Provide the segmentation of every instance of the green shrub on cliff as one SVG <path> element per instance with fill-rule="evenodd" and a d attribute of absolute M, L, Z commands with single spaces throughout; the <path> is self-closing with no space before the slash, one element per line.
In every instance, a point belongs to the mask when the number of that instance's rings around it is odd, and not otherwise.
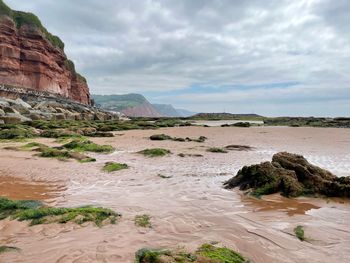
<path fill-rule="evenodd" d="M 10 16 L 11 18 L 12 14 L 12 10 L 1 0 L 0 1 L 0 16 L 7 15 L 5 16 Z"/>
<path fill-rule="evenodd" d="M 31 13 L 27 12 L 17 11 L 13 10 L 6 5 L 2 0 L 0 0 L 0 16 L 7 16 L 13 19 L 18 29 L 19 28 L 20 28 L 24 25 L 34 28 L 36 28 L 40 30 L 44 35 L 49 42 L 56 47 L 61 48 L 59 49 L 64 50 L 64 44 L 62 40 L 58 37 L 54 35 L 47 31 L 47 30 L 42 24 L 39 18 L 35 15 Z"/>

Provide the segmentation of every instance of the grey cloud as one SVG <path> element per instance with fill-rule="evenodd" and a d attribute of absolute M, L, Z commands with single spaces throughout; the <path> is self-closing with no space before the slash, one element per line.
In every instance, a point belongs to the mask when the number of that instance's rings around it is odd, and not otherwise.
<path fill-rule="evenodd" d="M 12 7 L 36 13 L 43 21 L 50 31 L 60 36 L 66 43 L 66 52 L 76 63 L 78 70 L 87 76 L 91 89 L 95 93 L 114 93 L 156 91 L 169 91 L 188 87 L 194 84 L 215 86 L 230 85 L 249 85 L 285 82 L 299 82 L 308 92 L 310 86 L 321 87 L 324 92 L 323 103 L 331 102 L 334 93 L 349 97 L 349 93 L 338 93 L 342 90 L 350 89 L 350 42 L 349 22 L 350 3 L 346 0 L 248 0 L 244 1 L 238 0 L 147 0 L 143 1 L 131 0 L 106 1 L 88 0 L 34 0 L 30 1 L 4 0 Z M 194 96 L 183 94 L 191 99 L 186 104 L 193 109 L 205 105 L 219 105 L 221 100 L 206 94 L 210 101 L 203 102 L 191 100 Z M 297 97 L 301 102 L 304 96 L 315 101 L 312 105 L 316 106 L 321 99 L 316 96 L 312 98 L 301 89 L 288 88 L 291 93 L 305 94 Z M 287 99 L 279 92 L 275 100 L 286 103 Z M 259 102 L 261 109 L 272 109 L 268 106 L 269 100 L 263 105 Z M 211 110 L 221 110 L 221 106 L 212 106 Z M 249 91 L 240 91 L 250 96 Z M 306 106 L 305 111 L 312 111 Z M 350 105 L 346 109 L 350 113 Z"/>

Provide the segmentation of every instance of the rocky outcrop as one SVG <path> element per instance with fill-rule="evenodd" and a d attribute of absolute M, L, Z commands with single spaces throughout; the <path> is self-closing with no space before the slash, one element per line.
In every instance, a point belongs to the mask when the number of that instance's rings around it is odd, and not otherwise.
<path fill-rule="evenodd" d="M 39 19 L 32 14 L 10 10 L 4 3 L 0 0 L 0 30 L 0 85 L 8 85 L 36 91 L 52 93 L 78 102 L 89 106 L 91 102 L 88 86 L 85 79 L 75 72 L 74 64 L 66 58 L 63 48 L 63 44 L 58 37 L 51 35 L 41 24 Z"/>
<path fill-rule="evenodd" d="M 66 101 L 56 98 L 44 98 L 35 96 L 31 98 L 27 98 L 27 101 L 24 101 L 20 98 L 14 99 L 0 98 L 0 124 L 13 124 L 35 120 L 96 120 L 105 121 L 119 118 L 119 114 L 108 112 L 81 104 L 75 103 L 71 101 Z"/>
<path fill-rule="evenodd" d="M 265 162 L 260 164 L 244 167 L 239 171 L 237 175 L 225 183 L 225 187 L 229 189 L 236 187 L 240 187 L 240 189 L 245 191 L 249 190 L 254 195 L 258 196 L 280 192 L 284 195 L 290 197 L 295 197 L 301 195 L 320 195 L 332 197 L 350 197 L 350 177 L 337 177 L 330 172 L 319 167 L 311 165 L 303 156 L 284 152 L 273 155 L 272 162 Z"/>

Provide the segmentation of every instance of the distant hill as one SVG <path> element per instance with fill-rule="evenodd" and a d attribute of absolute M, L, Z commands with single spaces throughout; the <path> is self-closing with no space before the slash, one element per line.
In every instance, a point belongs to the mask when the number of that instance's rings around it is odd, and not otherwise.
<path fill-rule="evenodd" d="M 188 111 L 190 110 L 180 109 L 176 109 L 176 110 L 179 114 L 181 117 L 189 117 L 193 116 L 197 114 L 196 112 Z"/>
<path fill-rule="evenodd" d="M 168 104 L 151 104 L 143 95 L 131 93 L 132 94 L 118 95 L 92 95 L 96 106 L 100 107 L 105 110 L 111 111 L 120 112 L 130 117 L 186 117 L 194 115 L 196 113 L 185 110 L 179 109 L 175 109 L 172 105 Z"/>
<path fill-rule="evenodd" d="M 124 95 L 93 95 L 93 98 L 95 101 L 96 106 L 98 106 L 106 110 L 120 112 L 130 117 L 162 117 L 163 115 L 157 111 L 157 109 L 143 96 L 139 94 L 126 94 Z"/>
<path fill-rule="evenodd" d="M 182 117 L 182 116 L 172 105 L 168 104 L 152 104 L 156 109 L 158 112 L 164 116 L 171 117 Z"/>
<path fill-rule="evenodd" d="M 223 113 L 198 113 L 192 117 L 193 119 L 204 120 L 227 120 L 234 119 L 238 120 L 242 119 L 247 120 L 262 120 L 264 117 L 260 115 L 254 114 L 241 114 Z"/>

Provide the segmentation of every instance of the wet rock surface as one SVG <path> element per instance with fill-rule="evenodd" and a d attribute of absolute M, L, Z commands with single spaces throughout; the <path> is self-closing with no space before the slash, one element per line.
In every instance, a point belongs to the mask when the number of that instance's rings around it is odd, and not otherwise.
<path fill-rule="evenodd" d="M 225 187 L 229 189 L 237 187 L 245 191 L 249 190 L 254 195 L 258 196 L 276 193 L 280 192 L 282 194 L 289 197 L 296 197 L 302 195 L 319 195 L 331 197 L 350 197 L 350 177 L 337 177 L 330 172 L 314 165 L 310 164 L 303 156 L 285 152 L 281 152 L 274 155 L 271 162 L 264 162 L 260 164 L 244 167 L 238 172 L 236 176 L 224 183 Z"/>

